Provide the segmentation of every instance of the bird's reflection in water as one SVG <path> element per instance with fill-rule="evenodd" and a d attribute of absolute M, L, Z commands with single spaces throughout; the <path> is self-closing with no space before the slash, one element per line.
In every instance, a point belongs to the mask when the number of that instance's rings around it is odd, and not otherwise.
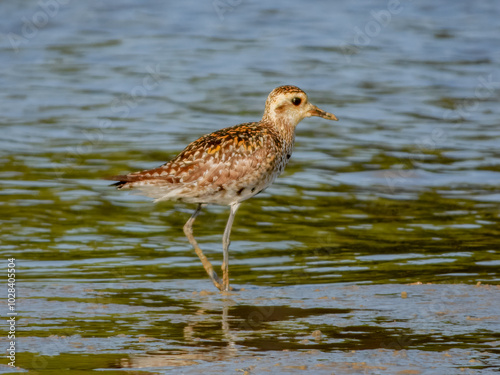
<path fill-rule="evenodd" d="M 188 318 L 187 325 L 183 328 L 184 345 L 191 347 L 183 351 L 179 350 L 165 351 L 158 351 L 154 354 L 148 355 L 134 355 L 120 360 L 119 367 L 124 368 L 143 368 L 173 366 L 186 366 L 198 364 L 202 361 L 208 362 L 226 360 L 236 356 L 238 351 L 236 344 L 236 335 L 230 330 L 229 315 L 229 308 L 234 305 L 234 301 L 229 298 L 225 298 L 221 301 L 223 305 L 213 306 L 215 309 L 205 308 L 197 310 L 195 314 Z M 210 339 L 217 345 L 207 345 L 206 343 L 208 330 L 203 327 L 216 316 L 217 309 L 219 309 L 220 323 L 221 330 L 212 332 L 217 336 Z M 204 338 L 198 337 L 203 334 Z M 222 341 L 220 336 L 219 336 L 222 332 Z"/>

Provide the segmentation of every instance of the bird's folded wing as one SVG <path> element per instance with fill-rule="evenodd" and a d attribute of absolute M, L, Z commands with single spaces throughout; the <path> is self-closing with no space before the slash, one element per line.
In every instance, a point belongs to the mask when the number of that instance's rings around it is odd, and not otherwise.
<path fill-rule="evenodd" d="M 172 160 L 157 168 L 109 178 L 120 181 L 114 185 L 121 187 L 132 187 L 137 184 L 153 182 L 159 184 L 187 184 L 196 182 L 198 186 L 208 184 L 222 185 L 229 181 L 236 181 L 251 174 L 266 170 L 273 167 L 274 160 L 280 146 L 279 137 L 267 128 L 261 127 L 254 123 L 248 123 L 220 130 L 202 137 L 188 145 L 181 153 Z"/>

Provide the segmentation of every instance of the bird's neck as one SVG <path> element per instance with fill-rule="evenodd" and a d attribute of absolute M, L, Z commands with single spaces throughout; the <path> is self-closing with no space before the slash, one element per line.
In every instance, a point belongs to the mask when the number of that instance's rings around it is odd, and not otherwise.
<path fill-rule="evenodd" d="M 291 150 L 293 146 L 295 139 L 295 130 L 296 124 L 289 119 L 285 118 L 269 118 L 268 116 L 264 115 L 262 122 L 272 129 L 278 135 L 280 140 L 283 144 L 284 149 Z"/>

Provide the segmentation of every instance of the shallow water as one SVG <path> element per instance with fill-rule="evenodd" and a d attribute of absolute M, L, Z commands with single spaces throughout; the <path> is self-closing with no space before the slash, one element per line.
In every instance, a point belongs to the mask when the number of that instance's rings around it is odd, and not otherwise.
<path fill-rule="evenodd" d="M 477 3 L 416 1 L 403 1 L 393 10 L 386 1 L 359 3 L 315 1 L 306 10 L 300 1 L 244 2 L 167 3 L 122 1 L 118 4 L 59 2 L 50 9 L 34 1 L 2 3 L 0 9 L 10 16 L 1 23 L 0 162 L 0 249 L 4 258 L 17 258 L 19 328 L 17 365 L 25 371 L 83 373 L 96 369 L 122 373 L 124 369 L 155 373 L 265 372 L 280 362 L 281 373 L 395 373 L 406 370 L 432 374 L 486 374 L 498 368 L 499 284 L 500 84 L 500 6 L 494 0 Z M 225 126 L 260 119 L 267 94 L 280 84 L 294 84 L 304 89 L 313 103 L 339 117 L 337 124 L 317 118 L 306 119 L 298 126 L 296 149 L 285 173 L 271 188 L 241 206 L 233 229 L 230 265 L 232 285 L 246 289 L 228 297 L 211 293 L 213 288 L 181 228 L 195 207 L 170 203 L 155 204 L 140 196 L 114 190 L 101 177 L 158 166 L 199 136 Z M 209 207 L 197 220 L 194 234 L 217 269 L 221 262 L 221 237 L 228 214 L 227 208 Z M 310 336 L 319 329 L 322 338 Z"/>

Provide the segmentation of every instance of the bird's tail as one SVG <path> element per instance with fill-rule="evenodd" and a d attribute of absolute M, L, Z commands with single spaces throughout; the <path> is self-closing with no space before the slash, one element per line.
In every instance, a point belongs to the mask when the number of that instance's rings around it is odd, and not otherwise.
<path fill-rule="evenodd" d="M 109 180 L 118 181 L 109 185 L 110 186 L 115 186 L 118 188 L 116 189 L 121 189 L 125 187 L 130 182 L 130 178 L 126 175 L 119 175 L 115 176 L 112 176 L 106 177 L 103 179 Z"/>

